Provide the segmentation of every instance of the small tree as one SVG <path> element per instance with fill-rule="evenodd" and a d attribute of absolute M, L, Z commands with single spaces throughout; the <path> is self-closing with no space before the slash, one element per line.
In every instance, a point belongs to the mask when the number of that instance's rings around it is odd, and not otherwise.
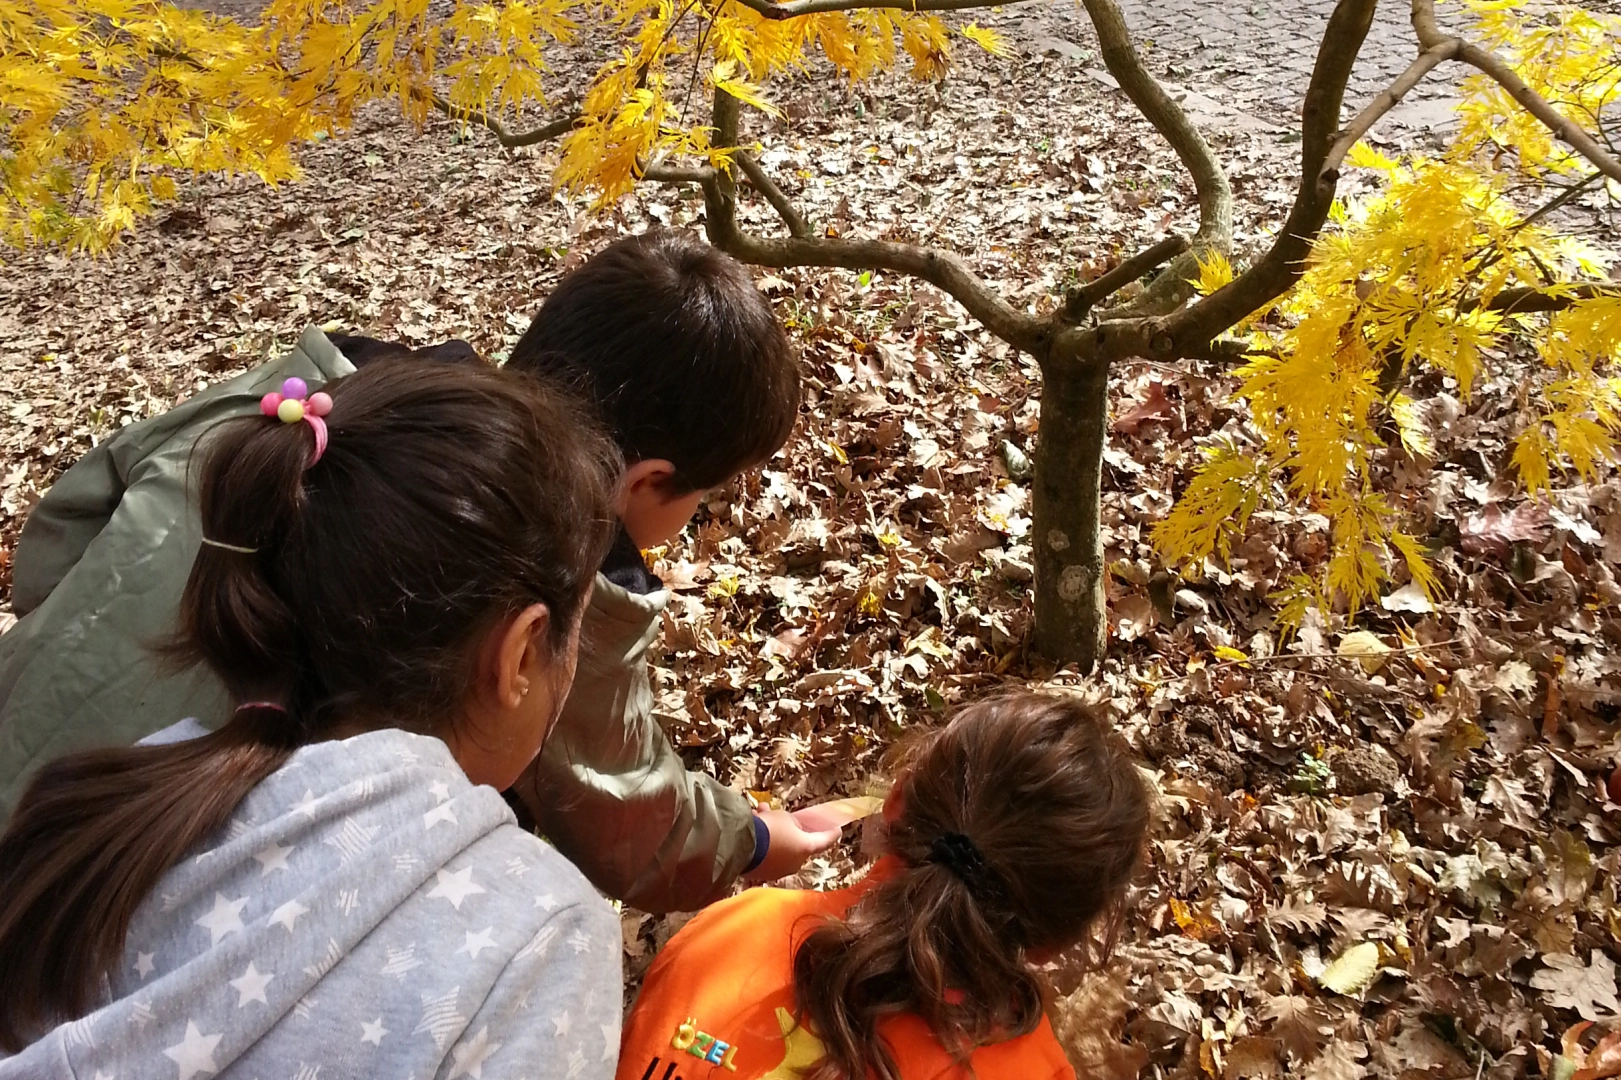
<path fill-rule="evenodd" d="M 1403 377 L 1414 364 L 1438 365 L 1467 386 L 1484 347 L 1509 336 L 1526 337 L 1561 374 L 1539 396 L 1544 411 L 1520 439 L 1514 461 L 1530 488 L 1546 487 L 1557 462 L 1588 472 L 1614 450 L 1619 384 L 1604 375 L 1621 339 L 1621 294 L 1603 280 L 1604 258 L 1549 230 L 1547 209 L 1524 216 L 1507 199 L 1509 172 L 1542 184 L 1621 185 L 1621 163 L 1611 150 L 1621 21 L 1572 10 L 1553 25 L 1522 23 L 1515 4 L 1466 0 L 1479 17 L 1480 44 L 1442 33 L 1429 0 L 1411 0 L 1415 61 L 1352 120 L 1342 119 L 1344 91 L 1379 0 L 1339 0 L 1329 19 L 1303 104 L 1298 195 L 1274 242 L 1239 275 L 1230 270 L 1233 200 L 1221 163 L 1185 114 L 1143 66 L 1115 0 L 1083 0 L 1113 78 L 1180 157 L 1198 195 L 1199 219 L 1190 236 L 1169 236 L 1053 302 L 1051 315 L 1013 307 L 952 253 L 918 244 L 819 235 L 758 162 L 744 113 L 773 110 L 765 86 L 816 51 L 851 80 L 893 67 L 904 50 L 918 79 L 938 79 L 950 66 L 953 37 L 939 14 L 992 5 L 984 0 L 609 0 L 599 10 L 622 47 L 554 122 L 513 134 L 503 120 L 528 103 L 545 103 L 545 48 L 576 36 L 579 0 L 459 1 L 446 17 L 430 14 L 428 0 L 380 0 L 368 6 L 274 0 L 254 28 L 145 0 L 0 0 L 0 113 L 5 116 L 0 224 L 10 239 L 97 249 L 176 192 L 173 171 L 249 171 L 273 182 L 293 176 L 297 142 L 344 129 L 362 102 L 391 97 L 418 123 L 433 109 L 487 128 L 507 147 L 561 139 L 556 182 L 609 202 L 642 181 L 699 185 L 710 242 L 743 260 L 767 267 L 821 266 L 911 274 L 949 293 L 998 338 L 1035 358 L 1044 380 L 1034 479 L 1035 647 L 1088 670 L 1102 656 L 1106 632 L 1100 493 L 1110 367 L 1125 359 L 1239 361 L 1260 444 L 1218 446 L 1156 539 L 1169 559 L 1222 555 L 1256 508 L 1271 500 L 1316 506 L 1334 522 L 1334 554 L 1320 578 L 1294 582 L 1285 613 L 1377 596 L 1395 555 L 1425 589 L 1433 585 L 1420 548 L 1369 484 L 1367 464 L 1389 416 L 1403 439 L 1420 450 Z M 1435 68 L 1450 61 L 1477 68 L 1463 135 L 1445 157 L 1400 164 L 1354 148 L 1373 125 Z M 1342 215 L 1326 235 L 1346 160 L 1381 169 L 1390 181 L 1380 201 Z M 775 208 L 786 236 L 753 236 L 740 227 L 736 208 L 744 185 Z M 1005 49 L 998 35 L 968 23 L 960 34 L 992 52 Z M 1154 274 L 1129 302 L 1112 302 L 1125 285 Z"/>

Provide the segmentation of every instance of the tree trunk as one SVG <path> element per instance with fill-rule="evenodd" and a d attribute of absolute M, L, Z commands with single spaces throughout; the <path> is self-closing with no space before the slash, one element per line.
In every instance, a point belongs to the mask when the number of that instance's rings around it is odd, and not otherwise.
<path fill-rule="evenodd" d="M 1107 364 L 1066 359 L 1048 365 L 1043 377 L 1039 434 L 1036 448 L 1033 508 L 1033 548 L 1036 592 L 1034 644 L 1038 652 L 1060 663 L 1075 663 L 1083 673 L 1092 671 L 1104 655 L 1107 623 L 1100 517 L 1102 455 L 1107 433 Z"/>

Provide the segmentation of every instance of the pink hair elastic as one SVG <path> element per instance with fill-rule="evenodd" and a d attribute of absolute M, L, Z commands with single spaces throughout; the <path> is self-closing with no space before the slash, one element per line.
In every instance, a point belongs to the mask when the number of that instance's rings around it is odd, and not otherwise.
<path fill-rule="evenodd" d="M 313 466 L 322 456 L 327 446 L 328 434 L 324 417 L 330 413 L 333 401 L 325 391 L 309 394 L 306 382 L 298 377 L 289 377 L 283 383 L 280 392 L 267 393 L 260 401 L 260 412 L 267 417 L 274 417 L 287 424 L 294 424 L 304 420 L 309 423 L 315 435 L 315 451 L 308 465 Z"/>

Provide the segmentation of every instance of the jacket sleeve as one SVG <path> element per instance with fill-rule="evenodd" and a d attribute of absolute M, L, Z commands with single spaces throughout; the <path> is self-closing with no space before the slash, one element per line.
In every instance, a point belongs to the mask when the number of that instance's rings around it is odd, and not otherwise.
<path fill-rule="evenodd" d="M 577 677 L 559 720 L 540 756 L 514 789 L 544 835 L 600 889 L 636 908 L 653 913 L 695 910 L 722 896 L 755 854 L 752 815 L 746 798 L 705 774 L 689 771 L 652 714 L 646 652 L 660 627 L 658 618 L 669 594 L 634 595 L 600 577 L 585 617 Z"/>
<path fill-rule="evenodd" d="M 172 634 L 178 602 L 194 558 L 200 530 L 189 496 L 189 467 L 197 441 L 208 428 L 225 419 L 256 413 L 259 395 L 293 373 L 317 385 L 353 370 L 318 330 L 310 329 L 290 354 L 205 392 L 162 415 L 124 429 L 70 468 L 36 505 L 23 530 L 16 556 L 17 583 L 27 611 L 0 640 L 0 820 L 8 815 L 38 763 L 94 745 L 125 745 L 188 716 L 216 724 L 227 714 L 227 697 L 217 678 L 201 667 L 178 672 L 165 667 L 153 648 Z"/>
<path fill-rule="evenodd" d="M 20 536 L 13 567 L 13 610 L 19 618 L 37 608 L 75 565 L 112 516 L 125 489 L 125 481 L 112 454 L 113 440 L 96 446 L 57 480 L 29 513 Z"/>

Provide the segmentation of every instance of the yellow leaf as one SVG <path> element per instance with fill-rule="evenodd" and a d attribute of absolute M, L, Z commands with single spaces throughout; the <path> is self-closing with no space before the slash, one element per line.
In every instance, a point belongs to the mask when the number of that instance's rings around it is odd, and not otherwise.
<path fill-rule="evenodd" d="M 710 82 L 717 92 L 723 92 L 752 107 L 773 116 L 781 116 L 781 111 L 764 97 L 759 86 L 742 78 L 735 77 L 736 62 L 728 60 L 715 65 L 710 76 Z"/>
<path fill-rule="evenodd" d="M 1214 292 L 1233 281 L 1234 273 L 1231 263 L 1221 251 L 1211 250 L 1199 259 L 1199 276 L 1192 282 L 1202 294 L 1207 295 Z"/>
<path fill-rule="evenodd" d="M 1352 996 L 1360 994 L 1372 984 L 1379 972 L 1379 946 L 1371 942 L 1363 942 L 1350 948 L 1326 967 L 1317 977 L 1318 983 L 1325 988 L 1341 995 Z"/>
<path fill-rule="evenodd" d="M 1385 664 L 1387 656 L 1393 650 L 1376 635 L 1369 631 L 1359 630 L 1347 634 L 1342 638 L 1337 650 L 1338 656 L 1357 659 L 1366 673 L 1370 675 L 1376 674 Z"/>
<path fill-rule="evenodd" d="M 823 831 L 841 827 L 870 816 L 880 811 L 885 803 L 882 798 L 865 796 L 835 800 L 813 805 L 793 812 L 793 816 L 802 828 L 813 831 Z"/>
<path fill-rule="evenodd" d="M 1231 661 L 1244 662 L 1249 659 L 1246 653 L 1239 649 L 1228 646 L 1217 646 L 1214 650 L 1215 655 L 1223 660 Z"/>
<path fill-rule="evenodd" d="M 1006 40 L 995 30 L 980 27 L 971 23 L 960 30 L 963 35 L 989 53 L 1001 58 L 1010 58 L 1013 54 L 1013 50 Z"/>
<path fill-rule="evenodd" d="M 1356 167 L 1373 169 L 1390 176 L 1398 170 L 1399 166 L 1397 162 L 1363 142 L 1358 141 L 1351 149 L 1346 159 L 1349 164 Z"/>

